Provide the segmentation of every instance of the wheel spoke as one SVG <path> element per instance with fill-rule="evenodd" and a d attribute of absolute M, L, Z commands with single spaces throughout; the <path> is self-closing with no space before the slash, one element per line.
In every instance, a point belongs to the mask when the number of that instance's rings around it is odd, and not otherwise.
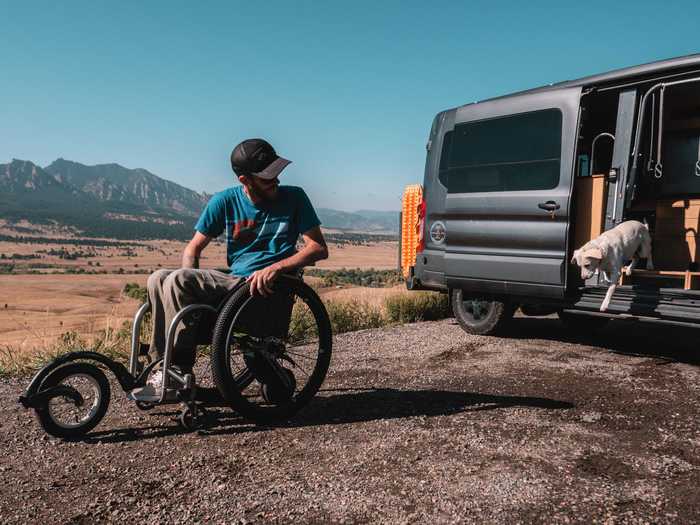
<path fill-rule="evenodd" d="M 310 378 L 310 374 L 304 369 L 299 366 L 296 362 L 292 362 L 293 369 L 294 368 L 299 370 L 308 378 Z"/>
<path fill-rule="evenodd" d="M 309 355 L 303 354 L 296 352 L 291 351 L 287 349 L 284 353 L 287 354 L 293 355 L 293 356 L 313 361 L 316 361 L 315 357 L 310 357 Z"/>

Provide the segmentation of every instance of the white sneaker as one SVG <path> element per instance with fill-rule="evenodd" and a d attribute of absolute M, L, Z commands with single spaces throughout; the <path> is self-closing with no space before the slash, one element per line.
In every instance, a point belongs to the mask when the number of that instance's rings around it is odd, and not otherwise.
<path fill-rule="evenodd" d="M 145 386 L 143 387 L 133 389 L 128 395 L 129 399 L 137 401 L 152 402 L 156 402 L 160 401 L 160 393 L 163 382 L 163 374 L 161 370 L 158 370 L 150 375 Z M 176 391 L 169 389 L 166 395 L 166 400 L 172 401 L 176 399 Z"/>

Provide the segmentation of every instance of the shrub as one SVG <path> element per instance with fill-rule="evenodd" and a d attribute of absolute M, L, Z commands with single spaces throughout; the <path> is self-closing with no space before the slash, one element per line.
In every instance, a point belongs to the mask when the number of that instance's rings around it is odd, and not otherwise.
<path fill-rule="evenodd" d="M 328 312 L 334 334 L 384 326 L 388 323 L 380 308 L 363 301 L 352 300 L 352 301 L 343 302 L 327 301 L 325 306 Z"/>
<path fill-rule="evenodd" d="M 142 287 L 136 283 L 127 283 L 122 290 L 124 294 L 141 302 L 146 302 L 148 298 L 147 289 L 144 287 Z"/>
<path fill-rule="evenodd" d="M 302 303 L 296 302 L 293 307 L 288 334 L 291 343 L 298 343 L 306 339 L 311 339 L 317 336 L 316 324 L 312 314 L 308 307 Z"/>
<path fill-rule="evenodd" d="M 451 316 L 451 312 L 448 295 L 432 292 L 410 292 L 387 297 L 384 302 L 384 306 L 390 322 L 407 323 L 421 321 L 436 320 L 446 318 Z"/>
<path fill-rule="evenodd" d="M 376 288 L 392 286 L 403 281 L 401 274 L 396 270 L 379 270 L 371 269 L 365 270 L 357 268 L 334 270 L 325 270 L 312 268 L 304 271 L 307 275 L 321 278 L 324 286 L 353 285 Z"/>

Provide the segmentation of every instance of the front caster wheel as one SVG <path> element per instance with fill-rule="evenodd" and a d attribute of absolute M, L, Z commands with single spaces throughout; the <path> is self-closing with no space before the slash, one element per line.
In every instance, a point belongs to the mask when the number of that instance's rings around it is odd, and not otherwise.
<path fill-rule="evenodd" d="M 106 413 L 109 403 L 111 393 L 109 383 L 104 373 L 97 367 L 91 364 L 81 362 L 68 364 L 58 368 L 47 376 L 42 383 L 39 391 L 49 391 L 45 401 L 42 405 L 36 408 L 36 414 L 40 424 L 47 433 L 53 436 L 66 439 L 75 439 L 81 437 L 98 425 Z"/>
<path fill-rule="evenodd" d="M 188 406 L 184 408 L 179 417 L 179 421 L 181 425 L 185 430 L 190 432 L 193 431 L 198 430 L 204 427 L 208 417 L 207 411 L 202 407 L 193 406 L 195 407 Z"/>
<path fill-rule="evenodd" d="M 454 289 L 451 294 L 452 308 L 455 316 L 463 330 L 469 334 L 482 335 L 493 335 L 503 328 L 512 318 L 515 308 L 507 301 L 467 294 L 462 289 Z"/>

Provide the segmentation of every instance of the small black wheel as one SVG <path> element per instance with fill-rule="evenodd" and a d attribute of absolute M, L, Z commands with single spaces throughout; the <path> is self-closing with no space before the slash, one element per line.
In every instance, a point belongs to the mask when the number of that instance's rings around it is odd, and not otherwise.
<path fill-rule="evenodd" d="M 280 380 L 264 383 L 260 386 L 263 399 L 268 403 L 278 405 L 283 404 L 289 401 L 293 395 L 296 389 L 296 379 L 292 371 L 286 368 L 282 367 L 281 370 L 283 376 Z"/>
<path fill-rule="evenodd" d="M 286 421 L 307 404 L 316 394 L 324 381 L 330 364 L 332 349 L 332 329 L 326 309 L 315 291 L 298 278 L 283 276 L 276 281 L 273 294 L 269 297 L 251 296 L 249 285 L 244 285 L 231 295 L 218 316 L 212 340 L 211 364 L 214 383 L 224 399 L 241 415 L 258 423 L 268 424 Z"/>
<path fill-rule="evenodd" d="M 601 316 L 594 316 L 583 314 L 578 314 L 569 312 L 565 312 L 560 310 L 557 313 L 560 320 L 566 329 L 580 335 L 591 335 L 601 330 L 606 327 L 610 320 L 610 318 Z"/>
<path fill-rule="evenodd" d="M 194 431 L 200 429 L 205 425 L 208 415 L 207 411 L 202 406 L 195 406 L 193 410 L 190 406 L 186 406 L 181 413 L 179 417 L 179 422 L 184 429 L 188 431 Z"/>
<path fill-rule="evenodd" d="M 460 289 L 454 289 L 451 293 L 453 312 L 463 330 L 469 334 L 482 335 L 491 335 L 495 334 L 505 327 L 512 318 L 515 310 L 511 303 L 505 300 L 500 300 L 488 297 L 468 294 Z"/>
<path fill-rule="evenodd" d="M 98 425 L 106 413 L 110 400 L 111 391 L 109 383 L 104 373 L 97 367 L 91 364 L 81 362 L 68 364 L 58 368 L 47 376 L 41 384 L 39 392 L 54 388 L 55 392 L 47 397 L 45 403 L 35 409 L 38 420 L 43 429 L 49 434 L 56 437 L 67 439 L 75 439 L 81 437 Z"/>
<path fill-rule="evenodd" d="M 136 401 L 135 403 L 137 408 L 140 410 L 144 411 L 148 411 L 154 408 L 155 404 L 149 402 L 143 401 Z"/>

